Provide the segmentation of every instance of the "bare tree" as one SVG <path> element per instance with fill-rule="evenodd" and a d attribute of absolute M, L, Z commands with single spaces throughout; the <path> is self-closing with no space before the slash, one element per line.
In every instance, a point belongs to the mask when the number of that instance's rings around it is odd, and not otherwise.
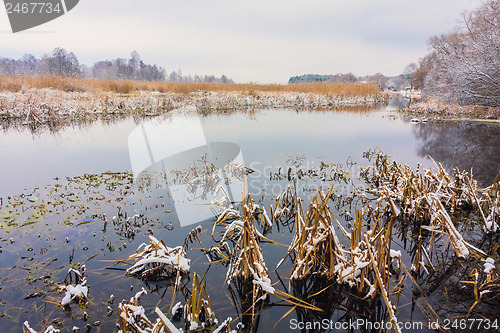
<path fill-rule="evenodd" d="M 38 61 L 33 55 L 29 54 L 24 54 L 22 58 L 21 59 L 23 69 L 23 73 L 30 76 L 35 75 Z"/>
<path fill-rule="evenodd" d="M 77 58 L 75 54 L 71 52 L 69 54 L 64 48 L 55 48 L 50 55 L 44 55 L 38 64 L 37 69 L 38 74 L 44 74 L 62 76 L 66 76 L 71 77 L 80 76 L 80 65 Z"/>
<path fill-rule="evenodd" d="M 360 77 L 359 79 L 360 81 L 364 81 L 373 83 L 377 85 L 380 89 L 384 89 L 388 80 L 388 77 L 380 73 L 375 73 L 377 74 Z"/>

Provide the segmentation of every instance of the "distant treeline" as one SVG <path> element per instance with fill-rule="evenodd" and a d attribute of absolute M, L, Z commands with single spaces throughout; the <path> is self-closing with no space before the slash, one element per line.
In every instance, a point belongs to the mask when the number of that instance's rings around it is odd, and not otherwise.
<path fill-rule="evenodd" d="M 90 67 L 79 63 L 77 56 L 73 53 L 69 52 L 62 48 L 55 48 L 50 54 L 46 54 L 39 59 L 30 54 L 26 54 L 22 57 L 18 59 L 4 58 L 0 58 L 0 74 L 11 76 L 19 76 L 23 75 L 32 76 L 39 76 L 52 75 L 66 77 L 74 77 L 94 79 L 110 79 L 146 81 L 200 82 L 207 83 L 233 83 L 233 81 L 224 75 L 217 77 L 213 75 L 204 75 L 184 76 L 180 69 L 172 72 L 168 74 L 165 69 L 160 66 L 147 64 L 143 62 L 139 54 L 133 50 L 129 59 L 119 58 L 111 60 L 98 61 Z"/>
<path fill-rule="evenodd" d="M 291 77 L 288 82 L 289 84 L 300 83 L 328 82 L 339 83 L 347 83 L 370 82 L 375 84 L 381 89 L 386 88 L 386 84 L 389 78 L 380 73 L 361 77 L 356 76 L 352 73 L 339 74 L 329 75 L 311 74 L 307 74 L 296 76 Z"/>

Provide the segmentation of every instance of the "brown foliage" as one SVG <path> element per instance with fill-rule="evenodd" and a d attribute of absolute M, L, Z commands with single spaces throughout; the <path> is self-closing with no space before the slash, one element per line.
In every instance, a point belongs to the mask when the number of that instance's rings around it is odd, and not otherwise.
<path fill-rule="evenodd" d="M 137 91 L 148 91 L 182 93 L 190 93 L 203 91 L 222 92 L 239 92 L 243 93 L 270 92 L 285 92 L 310 93 L 324 95 L 361 96 L 378 94 L 380 91 L 376 85 L 371 83 L 306 83 L 289 85 L 275 84 L 238 84 L 204 83 L 166 82 L 153 82 L 105 79 L 97 80 L 51 76 L 39 76 L 35 77 L 27 76 L 10 77 L 0 75 L 0 91 L 21 91 L 22 89 L 39 88 L 50 88 L 69 92 L 76 91 L 85 92 L 83 91 L 94 92 L 99 91 L 120 93 L 125 94 Z"/>

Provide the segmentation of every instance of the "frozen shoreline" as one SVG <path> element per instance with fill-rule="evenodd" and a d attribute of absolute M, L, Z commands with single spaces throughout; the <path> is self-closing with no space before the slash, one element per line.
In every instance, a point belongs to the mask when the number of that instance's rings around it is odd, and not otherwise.
<path fill-rule="evenodd" d="M 176 109 L 192 105 L 200 113 L 204 114 L 239 110 L 269 108 L 299 108 L 310 109 L 323 108 L 327 109 L 348 106 L 358 106 L 375 105 L 387 102 L 384 94 L 378 94 L 361 96 L 343 95 L 327 95 L 308 93 L 284 92 L 209 92 L 179 93 L 140 92 L 129 94 L 122 94 L 107 92 L 67 92 L 45 88 L 43 89 L 31 89 L 21 92 L 0 92 L 0 119 L 20 122 L 25 125 L 57 124 L 76 121 L 89 121 L 112 115 L 123 115 L 134 114 L 147 117 L 160 115 Z"/>

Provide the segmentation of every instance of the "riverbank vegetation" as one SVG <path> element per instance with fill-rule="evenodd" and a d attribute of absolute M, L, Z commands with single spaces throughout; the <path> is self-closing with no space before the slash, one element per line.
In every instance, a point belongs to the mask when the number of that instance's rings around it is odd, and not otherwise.
<path fill-rule="evenodd" d="M 103 92 L 126 94 L 137 92 L 178 93 L 186 94 L 200 92 L 234 92 L 250 94 L 262 92 L 279 93 L 306 93 L 322 95 L 363 96 L 380 94 L 380 90 L 376 85 L 368 83 L 352 83 L 338 82 L 285 85 L 281 84 L 229 84 L 219 83 L 185 82 L 144 81 L 126 80 L 104 79 L 97 80 L 53 75 L 47 76 L 10 76 L 0 75 L 0 92 L 21 92 L 33 89 L 41 89 L 46 88 L 68 92 L 88 92 L 92 93 Z"/>
<path fill-rule="evenodd" d="M 500 107 L 487 107 L 479 105 L 463 105 L 446 101 L 438 97 L 426 97 L 424 100 L 411 102 L 406 108 L 400 111 L 405 117 L 412 120 L 416 119 L 420 121 L 425 119 L 429 120 L 464 120 L 462 119 L 481 121 L 492 121 L 497 122 L 500 118 Z"/>
<path fill-rule="evenodd" d="M 25 126 L 36 128 L 47 126 L 52 129 L 68 124 L 86 122 L 117 116 L 133 115 L 137 117 L 149 117 L 161 115 L 176 109 L 186 109 L 203 114 L 267 108 L 287 108 L 324 109 L 353 106 L 376 105 L 385 102 L 387 97 L 374 84 L 362 83 L 323 83 L 288 85 L 270 84 L 266 85 L 252 84 L 234 84 L 167 82 L 150 82 L 126 80 L 92 80 L 54 76 L 22 76 L 18 77 L 0 76 L 0 116 L 2 127 Z"/>
<path fill-rule="evenodd" d="M 459 26 L 454 31 L 430 38 L 429 43 L 432 51 L 419 61 L 419 65 L 413 63 L 410 79 L 413 88 L 421 89 L 425 95 L 451 104 L 444 108 L 433 108 L 436 103 L 418 105 L 418 103 L 412 106 L 412 111 L 417 112 L 431 108 L 440 114 L 455 113 L 459 116 L 463 115 L 463 105 L 474 105 L 482 107 L 482 111 L 476 108 L 479 114 L 488 114 L 492 108 L 500 108 L 500 50 L 498 45 L 500 38 L 500 2 L 493 0 L 489 0 L 482 3 L 480 7 L 464 15 Z M 492 111 L 498 119 L 498 109 Z"/>

